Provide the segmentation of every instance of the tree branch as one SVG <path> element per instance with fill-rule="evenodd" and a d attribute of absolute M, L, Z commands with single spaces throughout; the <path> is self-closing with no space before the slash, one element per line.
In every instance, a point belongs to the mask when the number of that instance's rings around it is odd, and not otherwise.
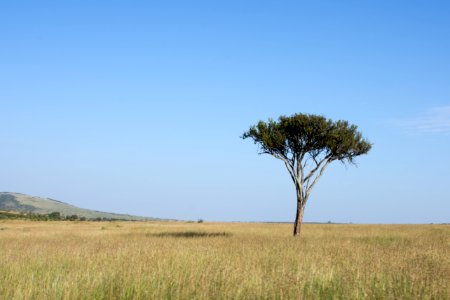
<path fill-rule="evenodd" d="M 319 174 L 318 174 L 314 180 L 310 185 L 305 187 L 306 189 L 305 198 L 305 202 L 309 196 L 310 193 L 312 189 L 319 179 L 323 174 L 323 173 L 326 168 L 333 160 L 329 158 L 320 170 Z"/>
<path fill-rule="evenodd" d="M 296 186 L 298 185 L 298 179 L 294 171 L 295 170 L 293 164 L 292 164 L 290 159 L 283 155 L 279 154 L 271 154 L 276 158 L 277 158 L 281 160 L 285 163 L 286 168 L 287 168 L 291 178 Z"/>
<path fill-rule="evenodd" d="M 329 156 L 325 156 L 320 162 L 316 162 L 318 161 L 314 158 L 313 158 L 316 164 L 316 167 L 310 171 L 310 172 L 306 177 L 304 180 L 307 181 L 313 176 L 314 176 L 315 173 L 320 167 L 324 161 L 330 158 Z"/>

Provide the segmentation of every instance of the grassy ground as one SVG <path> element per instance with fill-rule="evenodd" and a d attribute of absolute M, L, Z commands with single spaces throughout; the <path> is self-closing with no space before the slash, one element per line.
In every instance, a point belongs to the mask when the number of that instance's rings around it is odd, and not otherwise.
<path fill-rule="evenodd" d="M 302 238 L 298 240 L 291 237 L 291 226 L 286 224 L 266 224 L 154 222 L 56 222 L 0 221 L 0 299 L 254 299 L 359 299 L 448 299 L 450 271 L 450 225 L 304 225 Z"/>

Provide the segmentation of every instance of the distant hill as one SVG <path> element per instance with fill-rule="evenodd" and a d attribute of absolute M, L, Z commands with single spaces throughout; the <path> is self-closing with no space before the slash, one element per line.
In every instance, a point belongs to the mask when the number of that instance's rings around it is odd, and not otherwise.
<path fill-rule="evenodd" d="M 66 216 L 76 215 L 79 217 L 84 217 L 88 219 L 104 218 L 105 219 L 118 219 L 134 221 L 157 220 L 156 218 L 152 218 L 128 215 L 126 214 L 116 214 L 80 208 L 54 199 L 35 197 L 18 193 L 0 192 L 0 210 L 14 212 L 38 214 L 49 214 L 53 212 L 59 212 L 61 215 Z"/>

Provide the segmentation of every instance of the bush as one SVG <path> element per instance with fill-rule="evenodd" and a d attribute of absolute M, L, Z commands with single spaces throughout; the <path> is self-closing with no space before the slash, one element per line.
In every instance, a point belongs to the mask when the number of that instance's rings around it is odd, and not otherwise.
<path fill-rule="evenodd" d="M 53 212 L 49 214 L 48 215 L 49 219 L 54 220 L 61 220 L 61 213 L 59 212 Z"/>

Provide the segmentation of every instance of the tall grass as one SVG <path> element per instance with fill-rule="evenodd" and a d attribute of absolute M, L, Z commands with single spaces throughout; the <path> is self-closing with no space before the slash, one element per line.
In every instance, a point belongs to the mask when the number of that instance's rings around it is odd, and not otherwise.
<path fill-rule="evenodd" d="M 450 227 L 445 225 L 304 225 L 301 240 L 290 237 L 291 226 L 286 224 L 267 224 L 154 222 L 140 223 L 116 222 L 106 223 L 84 222 L 58 222 L 0 221 L 0 299 L 299 299 L 350 299 L 449 299 L 450 258 L 449 249 Z"/>

